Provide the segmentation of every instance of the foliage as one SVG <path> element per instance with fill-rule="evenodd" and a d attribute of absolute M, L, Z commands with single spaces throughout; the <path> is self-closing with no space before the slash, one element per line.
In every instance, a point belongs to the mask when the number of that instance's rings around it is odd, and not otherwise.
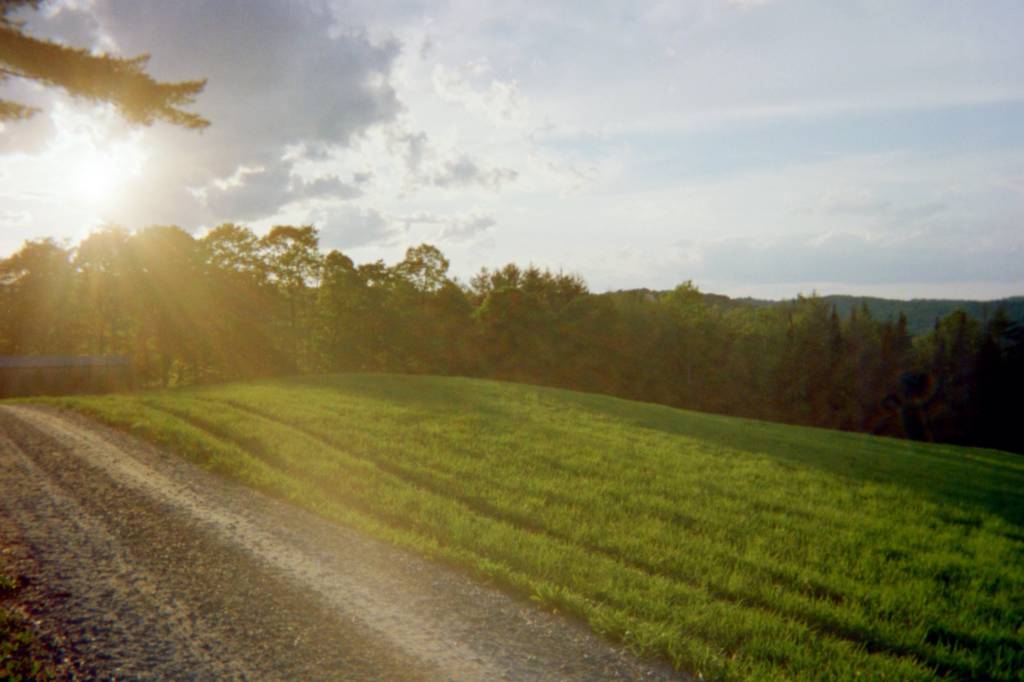
<path fill-rule="evenodd" d="M 46 86 L 61 88 L 72 96 L 94 102 L 109 102 L 130 122 L 147 125 L 160 120 L 191 129 L 201 129 L 209 126 L 209 121 L 196 114 L 180 108 L 192 104 L 205 85 L 205 79 L 172 83 L 158 82 L 144 71 L 150 55 L 127 58 L 99 54 L 26 35 L 22 24 L 14 19 L 17 10 L 27 8 L 36 9 L 40 0 L 1 0 L 0 5 L 0 81 L 13 77 L 29 80 Z M 37 112 L 35 108 L 6 100 L 0 100 L 0 120 L 27 118 Z"/>
<path fill-rule="evenodd" d="M 561 611 L 578 614 L 598 630 L 644 653 L 664 656 L 685 670 L 718 680 L 883 679 L 1018 679 L 1024 664 L 1024 458 L 1002 452 L 928 444 L 689 412 L 595 395 L 480 380 L 376 374 L 307 377 L 121 396 L 67 398 L 57 401 L 165 444 L 218 470 L 347 524 L 477 571 Z"/>
<path fill-rule="evenodd" d="M 999 309 L 982 322 L 958 310 L 941 319 L 931 332 L 912 340 L 906 316 L 877 320 L 866 302 L 844 314 L 815 295 L 771 306 L 744 305 L 701 293 L 690 281 L 665 294 L 640 291 L 593 295 L 578 276 L 510 264 L 495 270 L 483 269 L 464 286 L 448 277 L 449 262 L 436 247 L 425 244 L 408 249 L 402 261 L 391 265 L 380 261 L 358 265 L 341 252 L 321 253 L 315 227 L 276 226 L 260 238 L 243 226 L 225 224 L 197 239 L 175 227 L 157 226 L 131 233 L 112 226 L 89 235 L 74 249 L 47 240 L 31 242 L 0 264 L 0 354 L 115 354 L 129 357 L 141 386 L 168 386 L 321 371 L 393 371 L 492 377 L 585 390 L 706 411 L 911 438 L 1024 450 L 1024 436 L 1015 426 L 1014 407 L 1024 374 L 1021 328 Z"/>

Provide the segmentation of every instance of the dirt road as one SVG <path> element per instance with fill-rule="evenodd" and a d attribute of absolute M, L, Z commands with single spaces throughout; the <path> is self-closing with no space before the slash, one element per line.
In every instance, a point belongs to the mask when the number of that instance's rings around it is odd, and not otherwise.
<path fill-rule="evenodd" d="M 452 571 L 212 475 L 183 460 L 74 415 L 38 407 L 0 405 L 0 547 L 28 583 L 23 604 L 51 641 L 57 642 L 76 677 L 111 679 L 583 680 L 675 678 L 667 667 L 638 661 L 582 628 Z"/>

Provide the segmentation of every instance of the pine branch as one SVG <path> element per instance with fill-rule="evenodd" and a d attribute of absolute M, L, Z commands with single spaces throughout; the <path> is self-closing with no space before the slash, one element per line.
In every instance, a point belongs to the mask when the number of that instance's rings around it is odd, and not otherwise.
<path fill-rule="evenodd" d="M 201 129 L 209 126 L 209 121 L 194 113 L 184 111 L 180 107 L 192 104 L 205 85 L 205 80 L 184 81 L 175 83 L 160 83 L 143 71 L 150 56 L 145 55 L 129 58 L 93 54 L 83 49 L 73 48 L 24 35 L 18 28 L 0 24 L 0 70 L 4 75 L 21 77 L 64 89 L 72 96 L 96 102 L 110 102 L 130 121 L 145 125 L 161 120 L 192 129 Z"/>
<path fill-rule="evenodd" d="M 0 100 L 0 122 L 7 120 L 24 120 L 29 118 L 40 110 L 35 107 L 31 107 L 7 100 Z"/>

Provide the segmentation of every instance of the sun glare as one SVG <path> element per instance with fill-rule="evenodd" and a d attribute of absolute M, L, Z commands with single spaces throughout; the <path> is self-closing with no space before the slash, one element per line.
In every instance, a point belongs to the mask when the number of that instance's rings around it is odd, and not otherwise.
<path fill-rule="evenodd" d="M 114 145 L 108 150 L 94 150 L 83 157 L 75 164 L 72 176 L 69 180 L 70 190 L 75 198 L 88 203 L 103 204 L 113 201 L 126 183 L 139 172 L 141 161 L 139 152 L 134 144 L 128 142 Z"/>
<path fill-rule="evenodd" d="M 49 163 L 54 172 L 50 176 L 54 193 L 72 204 L 96 207 L 108 206 L 117 202 L 126 185 L 142 172 L 145 156 L 143 152 L 141 131 L 133 131 L 126 134 L 111 122 L 107 114 L 59 107 L 52 116 L 58 132 L 50 148 Z"/>
<path fill-rule="evenodd" d="M 72 181 L 72 190 L 76 197 L 82 200 L 90 202 L 103 202 L 113 195 L 121 181 L 120 172 L 116 164 L 109 158 L 98 157 L 80 163 Z"/>

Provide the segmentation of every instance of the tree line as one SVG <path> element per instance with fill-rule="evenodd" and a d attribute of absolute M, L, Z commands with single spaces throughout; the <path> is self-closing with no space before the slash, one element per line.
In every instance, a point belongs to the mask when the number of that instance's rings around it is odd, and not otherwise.
<path fill-rule="evenodd" d="M 315 227 L 277 226 L 261 237 L 242 225 L 224 224 L 198 238 L 174 226 L 155 226 L 132 232 L 112 226 L 93 232 L 72 248 L 50 239 L 31 241 L 0 263 L 0 355 L 63 354 L 120 355 L 129 358 L 140 386 L 170 386 L 301 373 L 348 371 L 384 371 L 489 377 L 570 388 L 725 414 L 918 439 L 982 445 L 1024 452 L 1024 440 L 1014 422 L 1024 369 L 1023 330 L 999 310 L 983 321 L 958 310 L 936 321 L 932 331 L 912 338 L 905 317 L 874 319 L 865 305 L 842 315 L 816 295 L 773 306 L 725 306 L 687 282 L 670 292 L 637 291 L 593 294 L 579 276 L 511 264 L 498 269 L 483 269 L 466 284 L 449 277 L 449 262 L 437 248 L 426 244 L 408 249 L 400 263 L 355 263 L 341 251 L 321 252 Z"/>

